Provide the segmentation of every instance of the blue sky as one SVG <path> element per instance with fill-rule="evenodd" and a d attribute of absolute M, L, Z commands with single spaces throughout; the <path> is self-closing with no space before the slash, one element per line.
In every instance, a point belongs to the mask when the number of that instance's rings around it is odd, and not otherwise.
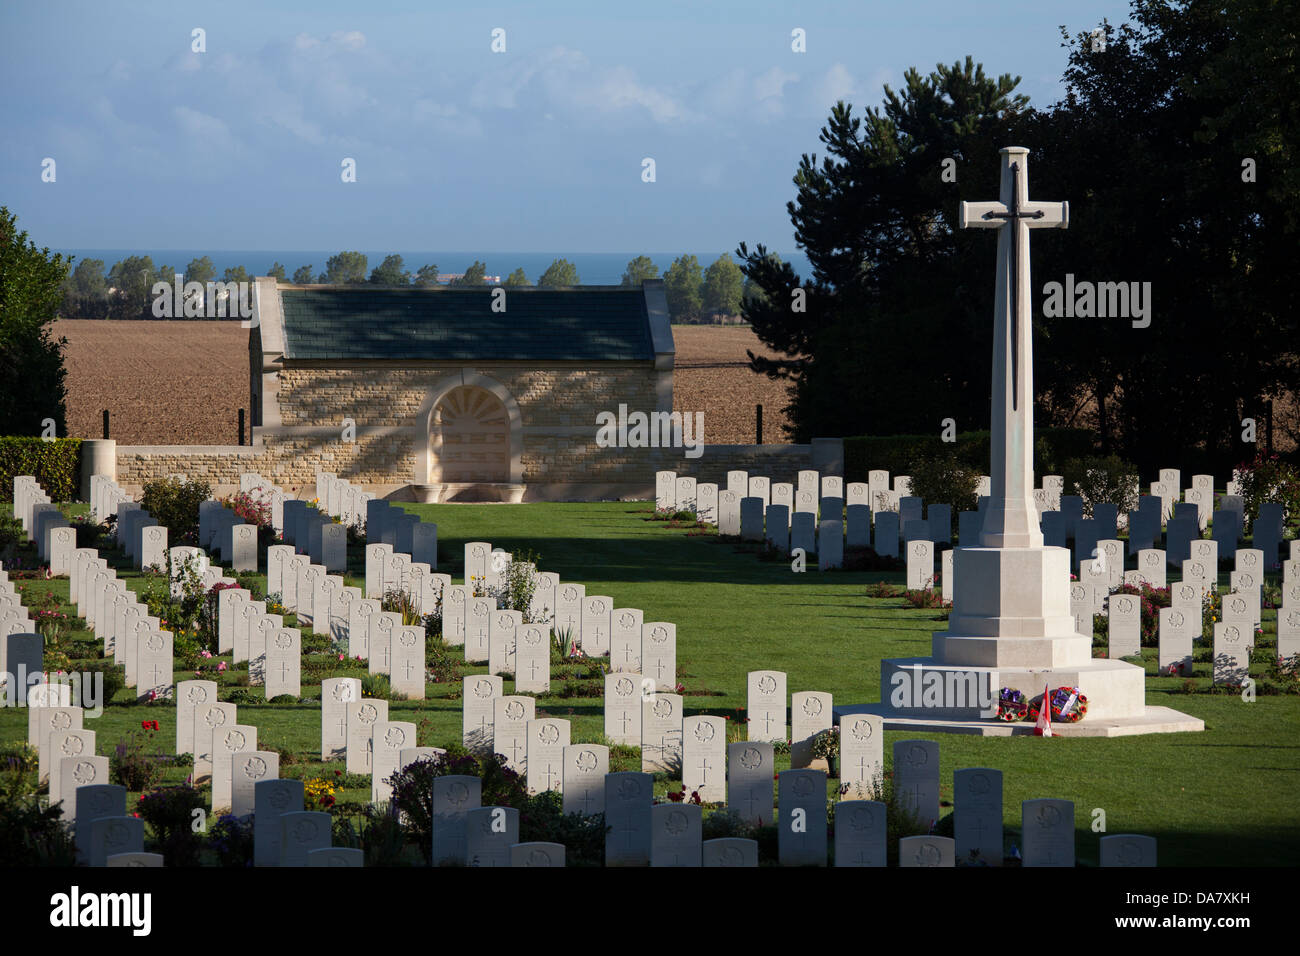
<path fill-rule="evenodd" d="M 885 82 L 897 87 L 904 70 L 974 56 L 991 73 L 1017 73 L 1035 105 L 1057 99 L 1065 61 L 1058 26 L 1075 32 L 1126 19 L 1128 0 L 992 2 L 940 0 L 781 3 L 747 2 L 344 3 L 338 2 L 107 3 L 44 1 L 0 5 L 0 87 L 6 91 L 6 135 L 0 145 L 0 198 L 39 245 L 95 248 L 612 250 L 733 249 L 740 239 L 787 251 L 795 245 L 785 206 L 800 153 L 821 151 L 817 134 L 835 100 L 878 106 Z M 206 30 L 206 53 L 191 52 L 191 30 Z M 356 160 L 357 183 L 342 183 L 343 158 Z M 794 28 L 806 30 L 807 53 L 790 50 Z M 492 29 L 505 29 L 506 53 L 491 52 Z M 44 158 L 56 160 L 57 182 L 40 181 Z M 656 183 L 641 182 L 644 157 L 656 160 Z"/>

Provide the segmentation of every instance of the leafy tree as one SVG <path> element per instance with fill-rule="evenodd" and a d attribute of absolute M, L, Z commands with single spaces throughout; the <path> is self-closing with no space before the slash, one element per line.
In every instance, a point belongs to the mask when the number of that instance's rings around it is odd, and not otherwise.
<path fill-rule="evenodd" d="M 0 435 L 40 435 L 46 418 L 54 420 L 57 435 L 66 433 L 65 378 L 62 351 L 67 339 L 52 339 L 48 326 L 56 318 L 70 264 L 62 255 L 51 255 L 48 248 L 38 250 L 26 232 L 17 232 L 16 216 L 0 206 Z"/>
<path fill-rule="evenodd" d="M 926 76 L 909 68 L 899 93 L 886 86 L 884 104 L 857 117 L 848 103 L 837 102 L 820 134 L 827 156 L 803 155 L 794 179 L 797 199 L 787 204 L 798 243 L 812 263 L 812 276 L 802 279 L 759 244 L 752 253 L 742 242 L 738 250 L 745 274 L 762 293 L 747 300 L 742 311 L 760 339 L 781 358 L 751 357 L 751 369 L 791 382 L 792 438 L 801 442 L 820 434 L 898 434 L 931 432 L 942 418 L 959 409 L 988 407 L 992 268 L 986 236 L 955 238 L 960 197 L 982 200 L 995 193 L 999 147 L 1016 140 L 1008 132 L 1028 101 L 1014 92 L 1018 77 L 990 77 L 968 57 L 963 64 L 940 65 Z M 961 194 L 940 176 L 943 159 L 959 158 Z M 927 387 L 917 389 L 916 374 L 923 361 Z"/>
<path fill-rule="evenodd" d="M 251 279 L 246 269 L 242 264 L 238 266 L 229 267 L 224 270 L 223 279 L 224 282 L 251 282 Z"/>
<path fill-rule="evenodd" d="M 126 319 L 152 318 L 151 304 L 152 300 L 151 289 L 155 281 L 160 281 L 150 256 L 129 256 L 115 264 L 109 272 L 108 283 L 113 289 L 110 311 L 113 318 Z M 169 277 L 164 280 L 170 284 L 173 280 Z"/>
<path fill-rule="evenodd" d="M 186 282 L 197 282 L 205 284 L 215 278 L 216 270 L 209 256 L 204 256 L 193 259 L 185 269 L 184 276 Z"/>
<path fill-rule="evenodd" d="M 1036 284 L 1072 273 L 1080 279 L 1150 282 L 1149 311 L 1140 328 L 1123 319 L 1051 319 L 1042 322 L 1034 356 L 1041 406 L 1051 420 L 1095 427 L 1103 454 L 1116 454 L 1149 475 L 1166 460 L 1222 474 L 1256 449 L 1241 442 L 1242 417 L 1256 417 L 1262 434 L 1270 401 L 1300 390 L 1293 276 L 1300 207 L 1295 164 L 1300 114 L 1282 104 L 1300 102 L 1300 77 L 1293 58 L 1295 28 L 1277 30 L 1276 4 L 1237 0 L 1216 4 L 1137 0 L 1130 23 L 1110 28 L 1105 53 L 1092 53 L 1086 32 L 1069 38 L 1064 98 L 1050 110 L 1027 116 L 1023 141 L 1040 144 L 1042 161 L 1031 167 L 1031 191 L 1040 197 L 1071 200 L 1070 229 L 1033 247 Z M 1243 181 L 1243 156 L 1256 160 L 1256 182 Z M 1242 92 L 1246 76 L 1269 77 L 1256 91 Z"/>
<path fill-rule="evenodd" d="M 366 278 L 367 257 L 362 253 L 354 251 L 345 251 L 329 258 L 327 262 L 325 282 L 332 284 L 354 284 L 363 283 Z"/>
<path fill-rule="evenodd" d="M 531 286 L 532 284 L 521 266 L 509 274 L 503 282 L 503 285 L 509 287 L 516 287 Z"/>
<path fill-rule="evenodd" d="M 671 320 L 675 322 L 696 322 L 703 307 L 702 291 L 703 275 L 697 258 L 693 255 L 683 255 L 675 260 L 664 275 L 665 291 Z"/>
<path fill-rule="evenodd" d="M 295 284 L 312 284 L 314 280 L 313 277 L 313 266 L 310 264 L 297 268 L 293 274 L 292 281 Z"/>
<path fill-rule="evenodd" d="M 286 267 L 281 263 L 276 260 L 267 271 L 267 276 L 274 278 L 281 282 L 286 281 Z"/>
<path fill-rule="evenodd" d="M 739 315 L 742 298 L 744 277 L 738 265 L 731 259 L 730 255 L 724 253 L 708 267 L 705 273 L 702 294 L 704 311 L 729 315 Z"/>
<path fill-rule="evenodd" d="M 484 263 L 477 260 L 468 267 L 464 275 L 457 279 L 452 280 L 450 284 L 454 286 L 481 286 L 486 285 L 485 274 L 486 276 L 486 267 Z"/>
<path fill-rule="evenodd" d="M 640 255 L 628 262 L 621 281 L 622 286 L 639 288 L 645 279 L 659 279 L 659 269 L 648 256 Z"/>
<path fill-rule="evenodd" d="M 389 254 L 372 272 L 369 280 L 371 284 L 385 286 L 409 286 L 411 279 L 411 274 L 405 270 L 402 256 L 398 254 Z"/>
<path fill-rule="evenodd" d="M 64 294 L 60 314 L 66 317 L 79 318 L 105 318 L 108 313 L 108 285 L 106 279 L 103 260 L 83 259 L 76 265 L 64 285 Z"/>
<path fill-rule="evenodd" d="M 420 267 L 415 275 L 415 285 L 425 287 L 429 287 L 439 285 L 438 277 L 439 273 L 437 264 L 427 264 Z"/>
<path fill-rule="evenodd" d="M 542 288 L 576 286 L 581 283 L 575 266 L 567 260 L 561 258 L 554 261 L 539 278 L 537 285 Z"/>

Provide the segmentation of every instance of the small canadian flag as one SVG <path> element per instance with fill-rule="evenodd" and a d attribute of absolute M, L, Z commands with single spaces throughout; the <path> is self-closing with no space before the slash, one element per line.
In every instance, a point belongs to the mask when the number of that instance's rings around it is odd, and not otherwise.
<path fill-rule="evenodd" d="M 1051 737 L 1052 733 L 1050 717 L 1051 700 L 1049 689 L 1045 684 L 1045 689 L 1040 708 L 1040 712 L 1035 727 L 1035 735 L 1045 737 Z"/>

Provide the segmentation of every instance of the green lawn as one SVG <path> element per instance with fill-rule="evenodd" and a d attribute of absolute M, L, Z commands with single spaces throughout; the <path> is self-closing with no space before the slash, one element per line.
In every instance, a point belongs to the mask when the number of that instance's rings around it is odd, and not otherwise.
<path fill-rule="evenodd" d="M 946 627 L 941 611 L 912 609 L 896 598 L 868 598 L 865 585 L 880 580 L 901 585 L 902 573 L 793 573 L 788 563 L 765 562 L 727 542 L 648 520 L 646 503 L 527 504 L 523 505 L 406 505 L 439 525 L 440 570 L 460 575 L 464 542 L 481 539 L 511 552 L 534 551 L 540 568 L 587 585 L 587 594 L 608 594 L 618 606 L 640 607 L 648 619 L 677 623 L 679 680 L 685 688 L 687 713 L 718 713 L 736 719 L 745 702 L 746 671 L 771 668 L 788 673 L 788 689 L 830 691 L 838 704 L 879 700 L 879 659 L 929 654 L 931 631 Z M 978 765 L 1004 771 L 1005 826 L 1018 831 L 1021 800 L 1055 796 L 1075 801 L 1079 862 L 1096 862 L 1099 833 L 1090 829 L 1098 810 L 1104 811 L 1106 833 L 1136 832 L 1158 837 L 1161 865 L 1287 865 L 1300 855 L 1300 695 L 1261 696 L 1249 705 L 1236 696 L 1180 693 L 1182 678 L 1149 678 L 1147 703 L 1169 706 L 1205 720 L 1205 733 L 1102 739 L 987 738 L 935 734 L 940 745 L 942 800 L 950 802 L 953 770 Z M 239 704 L 240 722 L 259 726 L 259 744 L 306 757 L 282 765 L 282 776 L 332 775 L 335 766 L 312 759 L 319 746 L 319 702 L 313 699 L 296 704 Z M 442 746 L 461 738 L 459 684 L 428 684 L 428 700 L 391 702 L 389 719 L 417 721 L 420 744 Z M 145 720 L 160 720 L 160 744 L 169 752 L 176 733 L 172 706 L 116 703 L 87 727 L 98 731 L 98 751 L 108 755 L 121 737 Z M 538 713 L 572 719 L 574 742 L 599 740 L 603 727 L 601 698 L 546 696 L 538 700 Z M 26 713 L 0 711 L 0 744 L 26 737 Z M 67 596 L 67 581 L 21 583 Z M 316 699 L 321 675 L 303 676 L 303 695 Z M 1197 663 L 1199 684 L 1208 684 L 1209 663 Z M 622 754 L 611 769 L 633 769 L 630 755 Z M 362 565 L 360 551 L 350 555 L 352 578 Z M 914 735 L 889 732 L 885 759 L 893 742 Z M 368 790 L 353 789 L 344 798 L 368 799 Z M 1146 649 L 1148 673 L 1154 671 L 1154 649 Z M 188 772 L 176 769 L 167 778 L 179 782 Z M 1269 631 L 1275 612 L 1265 611 L 1265 630 Z M 679 785 L 661 778 L 659 792 Z"/>

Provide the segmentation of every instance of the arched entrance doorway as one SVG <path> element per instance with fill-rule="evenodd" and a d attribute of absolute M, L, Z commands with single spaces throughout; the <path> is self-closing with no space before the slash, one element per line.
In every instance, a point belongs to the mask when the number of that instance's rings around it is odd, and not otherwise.
<path fill-rule="evenodd" d="M 491 483 L 509 483 L 511 479 L 511 431 L 509 414 L 502 400 L 485 388 L 465 385 L 454 388 L 437 401 L 430 419 L 429 448 L 430 482 L 445 484 Z"/>

